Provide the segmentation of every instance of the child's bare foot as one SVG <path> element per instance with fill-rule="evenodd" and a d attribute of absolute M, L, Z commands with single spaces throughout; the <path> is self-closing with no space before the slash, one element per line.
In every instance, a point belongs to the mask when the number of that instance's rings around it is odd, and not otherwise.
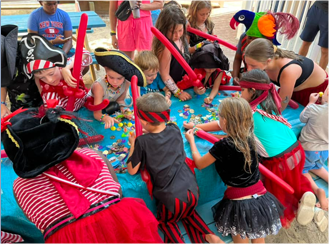
<path fill-rule="evenodd" d="M 226 243 L 222 240 L 217 236 L 213 234 L 208 234 L 204 237 L 206 237 L 206 241 L 209 243 Z"/>
<path fill-rule="evenodd" d="M 316 204 L 316 207 L 318 207 L 326 211 L 328 211 L 328 198 L 326 198 L 326 194 L 324 190 L 320 188 L 318 188 L 315 193 L 316 193 L 317 198 L 319 199 L 319 203 Z"/>

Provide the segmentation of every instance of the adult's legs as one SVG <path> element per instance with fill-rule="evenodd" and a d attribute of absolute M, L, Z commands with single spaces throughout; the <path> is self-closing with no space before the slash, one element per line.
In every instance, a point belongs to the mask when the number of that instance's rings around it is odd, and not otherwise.
<path fill-rule="evenodd" d="M 321 47 L 321 55 L 319 63 L 319 65 L 322 69 L 326 70 L 328 63 L 328 48 Z"/>
<path fill-rule="evenodd" d="M 133 60 L 134 58 L 134 52 L 136 51 L 121 51 L 124 53 Z"/>
<path fill-rule="evenodd" d="M 303 41 L 299 51 L 298 54 L 303 56 L 307 56 L 309 49 L 309 48 L 312 43 L 313 42 L 309 42 Z"/>

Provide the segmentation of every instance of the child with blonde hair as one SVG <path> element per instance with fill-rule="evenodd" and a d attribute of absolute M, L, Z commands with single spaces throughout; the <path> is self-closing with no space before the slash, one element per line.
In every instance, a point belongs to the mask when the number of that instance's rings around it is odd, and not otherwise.
<path fill-rule="evenodd" d="M 256 142 L 253 130 L 253 116 L 251 108 L 247 101 L 242 98 L 234 97 L 224 99 L 219 106 L 219 123 L 222 130 L 227 133 L 227 137 L 215 143 L 208 153 L 202 157 L 198 151 L 194 139 L 194 129 L 190 129 L 185 135 L 186 139 L 190 143 L 193 159 L 198 169 L 202 169 L 214 163 L 215 163 L 217 172 L 223 181 L 228 186 L 223 199 L 213 207 L 214 217 L 218 231 L 224 236 L 231 234 L 234 242 L 245 242 L 251 239 L 253 243 L 264 243 L 266 235 L 276 235 L 282 226 L 281 224 L 280 217 L 283 213 L 283 207 L 277 199 L 270 193 L 265 188 L 260 180 L 259 164 L 256 149 Z"/>
<path fill-rule="evenodd" d="M 214 23 L 211 21 L 210 16 L 212 8 L 211 1 L 207 0 L 203 0 L 205 1 L 192 1 L 191 5 L 190 5 L 187 17 L 187 19 L 191 27 L 199 30 L 205 33 L 213 35 Z M 187 39 L 189 43 L 190 47 L 189 48 L 189 52 L 192 54 L 198 49 L 202 47 L 204 43 L 202 42 L 206 40 L 206 39 L 202 37 L 200 37 L 195 34 L 188 32 L 187 33 Z"/>
<path fill-rule="evenodd" d="M 170 90 L 166 87 L 161 78 L 158 72 L 159 70 L 159 62 L 157 57 L 150 51 L 142 51 L 135 57 L 134 61 L 137 66 L 142 70 L 146 78 L 147 86 L 145 87 L 140 87 L 140 94 L 141 96 L 147 93 L 152 92 L 159 92 L 163 90 L 164 91 L 166 100 L 170 107 L 171 103 L 171 94 Z"/>

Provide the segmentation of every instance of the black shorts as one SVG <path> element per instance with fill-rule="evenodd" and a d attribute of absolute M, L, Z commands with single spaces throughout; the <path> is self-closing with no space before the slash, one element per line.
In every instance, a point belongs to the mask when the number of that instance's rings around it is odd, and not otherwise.
<path fill-rule="evenodd" d="M 309 42 L 313 42 L 318 32 L 320 31 L 320 35 L 318 45 L 324 48 L 328 48 L 328 13 L 327 13 L 322 9 L 314 5 L 309 9 L 307 16 L 306 23 L 302 33 L 299 37 L 304 41 Z"/>

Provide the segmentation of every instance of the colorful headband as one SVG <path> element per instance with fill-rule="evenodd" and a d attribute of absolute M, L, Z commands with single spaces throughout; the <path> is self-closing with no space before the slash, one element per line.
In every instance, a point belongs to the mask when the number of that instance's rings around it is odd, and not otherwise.
<path fill-rule="evenodd" d="M 257 90 L 262 90 L 266 91 L 264 92 L 257 98 L 251 102 L 250 101 L 250 105 L 253 109 L 254 108 L 263 101 L 267 98 L 270 89 L 272 96 L 277 107 L 281 114 L 281 98 L 275 88 L 275 85 L 272 83 L 268 84 L 262 83 L 253 82 L 245 81 L 240 81 L 239 83 L 242 88 L 253 88 Z"/>
<path fill-rule="evenodd" d="M 152 123 L 157 122 L 168 122 L 170 117 L 170 109 L 166 110 L 167 111 L 157 112 L 151 112 L 143 111 L 139 109 L 138 108 L 137 113 L 138 117 L 141 119 Z"/>

